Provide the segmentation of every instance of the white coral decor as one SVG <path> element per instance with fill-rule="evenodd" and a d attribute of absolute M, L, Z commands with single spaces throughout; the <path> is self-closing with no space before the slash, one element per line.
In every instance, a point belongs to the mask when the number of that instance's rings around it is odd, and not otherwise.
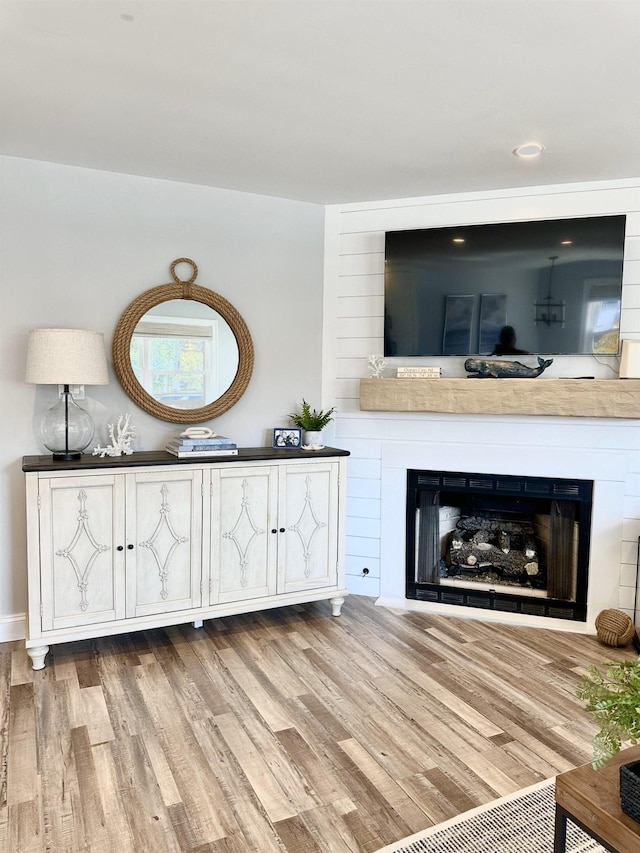
<path fill-rule="evenodd" d="M 133 451 L 131 444 L 136 435 L 136 430 L 130 423 L 130 414 L 122 414 L 118 416 L 117 423 L 107 425 L 109 437 L 112 443 L 104 447 L 99 445 L 94 448 L 93 455 L 99 455 L 102 459 L 106 456 L 113 457 L 124 455 L 131 455 Z"/>
<path fill-rule="evenodd" d="M 371 373 L 371 378 L 381 378 L 384 369 L 386 365 L 386 361 L 382 356 L 370 355 L 367 360 Z"/>

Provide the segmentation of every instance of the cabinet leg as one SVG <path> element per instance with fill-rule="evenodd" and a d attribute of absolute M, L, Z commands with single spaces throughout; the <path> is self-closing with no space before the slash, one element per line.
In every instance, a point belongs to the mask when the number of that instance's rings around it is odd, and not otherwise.
<path fill-rule="evenodd" d="M 344 602 L 344 597 L 334 597 L 329 600 L 332 607 L 332 616 L 337 617 L 341 615 L 341 608 Z"/>
<path fill-rule="evenodd" d="M 202 628 L 203 626 L 203 619 L 193 620 L 193 627 L 197 629 Z"/>
<path fill-rule="evenodd" d="M 39 647 L 27 648 L 27 653 L 32 661 L 32 670 L 42 670 L 45 666 L 45 657 L 49 650 L 49 646 L 45 645 Z"/>

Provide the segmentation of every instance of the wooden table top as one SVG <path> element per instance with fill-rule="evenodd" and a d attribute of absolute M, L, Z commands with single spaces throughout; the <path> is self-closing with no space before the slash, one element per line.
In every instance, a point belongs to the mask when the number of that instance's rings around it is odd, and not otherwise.
<path fill-rule="evenodd" d="M 640 759 L 640 745 L 622 751 L 598 771 L 594 771 L 590 763 L 556 776 L 555 799 L 558 804 L 619 853 L 638 853 L 640 849 L 640 824 L 621 810 L 619 792 L 619 766 Z"/>

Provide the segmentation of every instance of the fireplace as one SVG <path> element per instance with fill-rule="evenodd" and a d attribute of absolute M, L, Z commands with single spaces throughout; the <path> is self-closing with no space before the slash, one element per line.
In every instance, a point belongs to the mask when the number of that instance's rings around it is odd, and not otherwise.
<path fill-rule="evenodd" d="M 409 469 L 407 475 L 406 553 L 406 597 L 413 600 L 584 622 L 587 617 L 587 593 L 593 484 L 591 480 L 453 472 Z"/>

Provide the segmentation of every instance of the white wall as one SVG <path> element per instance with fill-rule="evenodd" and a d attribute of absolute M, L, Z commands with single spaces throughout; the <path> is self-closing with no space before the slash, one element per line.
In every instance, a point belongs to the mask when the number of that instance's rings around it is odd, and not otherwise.
<path fill-rule="evenodd" d="M 34 327 L 72 327 L 103 331 L 109 353 L 115 325 L 128 303 L 145 290 L 170 281 L 169 264 L 178 257 L 191 257 L 199 267 L 197 283 L 221 294 L 236 307 L 248 325 L 255 347 L 255 370 L 246 394 L 234 407 L 214 422 L 215 428 L 245 446 L 270 445 L 272 427 L 288 425 L 287 415 L 303 397 L 319 406 L 321 387 L 321 346 L 324 207 L 261 196 L 1 156 L 0 293 L 2 431 L 0 447 L 0 640 L 24 636 L 23 618 L 26 605 L 26 561 L 24 491 L 21 456 L 43 453 L 34 426 L 38 414 L 53 402 L 51 389 L 24 384 L 27 331 Z M 145 414 L 124 395 L 111 368 L 111 385 L 87 389 L 87 408 L 91 408 L 97 428 L 95 444 L 107 442 L 106 425 L 120 412 L 130 412 L 139 434 L 135 450 L 162 449 L 174 427 Z"/>
<path fill-rule="evenodd" d="M 388 583 L 384 570 L 394 572 L 404 558 L 395 533 L 391 550 L 385 553 L 384 542 L 390 530 L 381 508 L 385 504 L 383 459 L 401 444 L 414 446 L 423 459 L 426 454 L 436 469 L 443 451 L 461 460 L 457 470 L 484 471 L 483 445 L 512 445 L 529 462 L 533 458 L 541 472 L 547 468 L 546 460 L 562 452 L 589 454 L 595 446 L 623 453 L 626 470 L 617 500 L 620 510 L 616 525 L 615 547 L 600 570 L 609 573 L 609 604 L 632 612 L 637 539 L 640 534 L 640 431 L 637 422 L 578 418 L 568 419 L 375 413 L 359 412 L 359 379 L 368 376 L 367 355 L 383 353 L 384 231 L 391 230 L 607 214 L 627 214 L 621 329 L 623 338 L 640 338 L 640 182 L 636 180 L 543 187 L 332 206 L 326 211 L 325 265 L 324 394 L 338 406 L 335 444 L 350 451 L 347 508 L 347 576 L 350 591 L 378 596 Z M 617 358 L 602 359 L 558 357 L 538 382 L 552 377 L 590 374 L 602 379 L 617 377 Z M 421 359 L 389 359 L 389 373 L 400 363 L 441 364 L 444 376 L 465 376 L 462 358 Z M 390 501 L 404 511 L 404 492 L 392 496 Z M 380 560 L 386 554 L 393 565 Z"/>

